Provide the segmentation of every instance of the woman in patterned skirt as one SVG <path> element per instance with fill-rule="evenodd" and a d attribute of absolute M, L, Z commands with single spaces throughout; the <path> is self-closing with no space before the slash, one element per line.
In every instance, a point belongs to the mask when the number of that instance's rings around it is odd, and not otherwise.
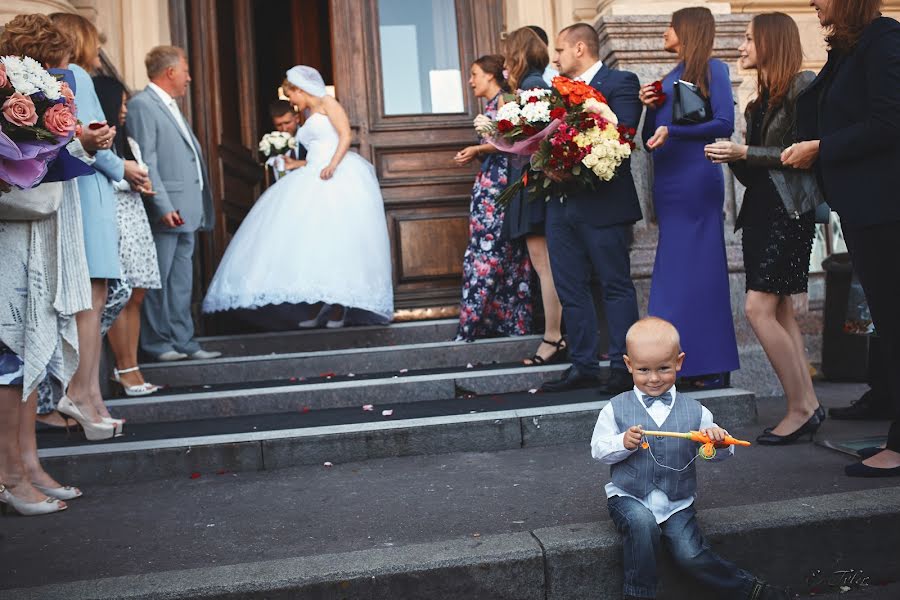
<path fill-rule="evenodd" d="M 465 148 L 456 155 L 455 160 L 461 167 L 482 156 L 482 164 L 473 188 L 470 215 L 470 240 L 464 256 L 463 272 L 464 276 L 457 340 L 471 341 L 478 338 L 502 336 L 525 335 L 531 332 L 532 310 L 530 285 L 531 267 L 524 244 L 505 240 L 501 236 L 505 209 L 496 204 L 496 199 L 508 183 L 509 159 L 488 143 Z M 469 83 L 477 97 L 488 99 L 484 114 L 492 119 L 495 115 L 506 83 L 503 71 L 503 56 L 490 55 L 481 57 L 472 65 Z"/>
<path fill-rule="evenodd" d="M 107 335 L 115 360 L 114 379 L 120 383 L 128 396 L 143 396 L 157 391 L 159 387 L 144 381 L 138 366 L 137 352 L 140 329 L 140 312 L 146 289 L 161 289 L 161 280 L 155 243 L 140 193 L 134 191 L 129 183 L 123 180 L 115 183 L 119 232 L 119 258 L 121 265 L 121 280 L 127 287 L 123 295 L 121 285 L 110 286 L 106 310 L 103 316 L 103 328 Z M 113 77 L 99 76 L 94 78 L 95 89 L 108 122 L 118 124 L 118 129 L 113 150 L 123 159 L 136 161 L 143 166 L 140 149 L 125 129 L 127 110 L 126 105 L 127 93 L 123 85 Z M 123 306 L 119 298 L 128 301 Z"/>

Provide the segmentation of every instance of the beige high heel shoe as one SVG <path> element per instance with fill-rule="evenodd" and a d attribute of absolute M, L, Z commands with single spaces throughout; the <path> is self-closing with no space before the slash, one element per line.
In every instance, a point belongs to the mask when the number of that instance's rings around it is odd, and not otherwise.
<path fill-rule="evenodd" d="M 33 487 L 47 496 L 56 499 L 66 501 L 75 499 L 81 497 L 83 494 L 78 488 L 70 486 L 65 486 L 57 488 L 48 488 L 32 482 Z"/>
<path fill-rule="evenodd" d="M 0 513 L 6 516 L 10 508 L 16 512 L 23 516 L 34 516 L 54 513 L 62 511 L 67 509 L 67 505 L 58 499 L 49 497 L 42 501 L 36 502 L 27 502 L 16 497 L 0 482 Z"/>
<path fill-rule="evenodd" d="M 74 420 L 81 426 L 84 431 L 86 438 L 90 441 L 106 440 L 115 437 L 118 427 L 114 424 L 105 422 L 95 423 L 87 419 L 86 417 L 69 397 L 64 395 L 57 406 L 57 411 L 66 418 L 67 432 L 68 430 L 68 417 Z"/>

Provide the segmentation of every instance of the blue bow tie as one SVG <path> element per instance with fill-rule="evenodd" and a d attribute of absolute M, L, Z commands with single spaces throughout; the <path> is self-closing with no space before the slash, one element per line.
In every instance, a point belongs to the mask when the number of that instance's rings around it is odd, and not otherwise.
<path fill-rule="evenodd" d="M 668 391 L 657 397 L 653 397 L 648 395 L 643 395 L 643 401 L 646 407 L 650 408 L 649 407 L 657 400 L 668 406 L 673 402 L 673 398 L 671 393 Z"/>

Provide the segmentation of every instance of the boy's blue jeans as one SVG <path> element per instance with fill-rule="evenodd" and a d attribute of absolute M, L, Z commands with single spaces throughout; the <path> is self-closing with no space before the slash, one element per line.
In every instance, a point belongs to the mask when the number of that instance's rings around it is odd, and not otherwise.
<path fill-rule="evenodd" d="M 624 594 L 641 598 L 655 598 L 658 589 L 657 559 L 662 539 L 679 568 L 705 586 L 727 598 L 734 599 L 748 598 L 752 592 L 756 581 L 755 577 L 715 554 L 703 538 L 696 520 L 696 512 L 693 505 L 674 514 L 661 524 L 657 524 L 651 511 L 635 499 L 630 497 L 615 496 L 608 499 L 608 508 L 613 521 L 622 538 L 624 554 Z"/>

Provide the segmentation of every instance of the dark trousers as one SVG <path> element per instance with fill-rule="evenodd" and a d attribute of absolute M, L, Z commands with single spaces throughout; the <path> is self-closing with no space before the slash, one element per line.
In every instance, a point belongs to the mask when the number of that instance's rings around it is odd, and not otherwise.
<path fill-rule="evenodd" d="M 714 592 L 714 597 L 727 598 L 737 600 L 750 597 L 757 579 L 750 574 L 715 554 L 704 539 L 696 521 L 696 512 L 693 505 L 674 514 L 661 524 L 657 524 L 652 512 L 634 498 L 615 496 L 608 499 L 608 508 L 614 524 L 622 537 L 624 556 L 624 594 L 641 598 L 655 598 L 658 584 L 657 559 L 663 541 L 679 569 L 699 582 L 702 590 Z"/>
<path fill-rule="evenodd" d="M 612 369 L 624 369 L 625 336 L 629 328 L 638 318 L 636 292 L 631 278 L 629 248 L 629 225 L 597 226 L 586 223 L 579 216 L 571 203 L 551 199 L 547 206 L 546 233 L 553 278 L 563 309 L 563 316 L 572 363 L 584 372 L 595 373 L 599 370 L 598 359 L 598 325 L 591 287 L 591 274 L 595 273 L 602 286 L 610 343 L 608 352 Z"/>
<path fill-rule="evenodd" d="M 882 364 L 893 370 L 900 362 L 900 286 L 900 263 L 896 259 L 897 252 L 896 245 L 900 237 L 900 222 L 859 228 L 845 225 L 843 231 L 854 269 L 864 290 L 882 351 Z M 888 384 L 894 418 L 889 431 L 887 447 L 900 453 L 900 381 L 894 376 L 890 376 Z"/>

